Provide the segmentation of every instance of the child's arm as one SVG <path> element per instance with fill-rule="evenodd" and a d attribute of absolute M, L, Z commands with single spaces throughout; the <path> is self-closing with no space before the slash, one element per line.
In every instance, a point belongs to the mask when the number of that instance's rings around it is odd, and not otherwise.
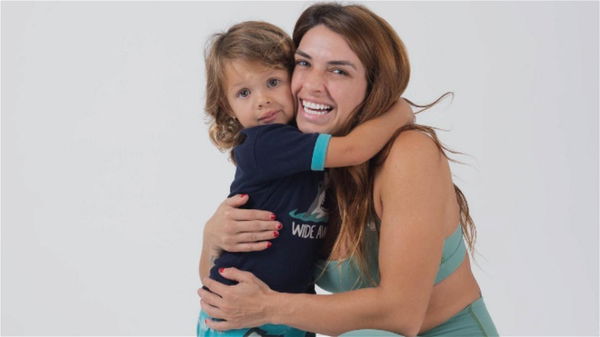
<path fill-rule="evenodd" d="M 325 160 L 325 167 L 332 168 L 359 165 L 369 160 L 378 152 L 379 152 L 390 139 L 396 130 L 403 126 L 413 122 L 414 116 L 408 103 L 403 99 L 399 99 L 390 109 L 381 116 L 367 121 L 355 127 L 348 135 L 341 137 L 332 137 L 329 142 Z"/>

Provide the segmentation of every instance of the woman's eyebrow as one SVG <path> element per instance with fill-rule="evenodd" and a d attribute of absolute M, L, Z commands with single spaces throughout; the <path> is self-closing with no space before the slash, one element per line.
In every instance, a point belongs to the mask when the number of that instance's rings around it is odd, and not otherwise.
<path fill-rule="evenodd" d="M 298 49 L 297 49 L 295 53 L 303 57 L 310 59 L 312 59 L 311 56 L 302 51 Z"/>
<path fill-rule="evenodd" d="M 356 66 L 352 63 L 348 61 L 343 61 L 339 60 L 341 61 L 331 61 L 327 62 L 328 64 L 333 65 L 349 66 L 357 70 Z"/>
<path fill-rule="evenodd" d="M 332 65 L 350 66 L 351 67 L 356 70 L 357 70 L 357 68 L 352 62 L 343 60 L 335 60 L 333 61 L 328 61 L 327 64 Z M 304 52 L 298 49 L 297 49 L 295 53 L 299 55 L 308 59 L 312 59 L 312 57 Z"/>

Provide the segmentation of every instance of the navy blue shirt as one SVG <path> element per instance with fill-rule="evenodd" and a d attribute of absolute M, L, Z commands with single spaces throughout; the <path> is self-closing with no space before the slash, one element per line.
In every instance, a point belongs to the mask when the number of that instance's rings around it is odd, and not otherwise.
<path fill-rule="evenodd" d="M 324 176 L 323 172 L 326 152 L 330 136 L 325 134 L 304 134 L 294 127 L 282 124 L 271 124 L 244 129 L 242 132 L 245 136 L 244 142 L 234 148 L 233 152 L 237 167 L 234 180 L 230 189 L 230 196 L 243 193 L 249 194 L 249 201 L 243 208 L 267 210 L 273 212 L 283 227 L 278 238 L 272 240 L 272 246 L 263 251 L 237 253 L 224 251 L 216 260 L 210 272 L 211 278 L 230 285 L 236 282 L 223 278 L 218 272 L 219 268 L 235 267 L 239 269 L 251 272 L 275 291 L 297 293 L 314 293 L 314 269 L 320 248 L 326 233 L 328 216 L 323 206 L 325 195 Z"/>

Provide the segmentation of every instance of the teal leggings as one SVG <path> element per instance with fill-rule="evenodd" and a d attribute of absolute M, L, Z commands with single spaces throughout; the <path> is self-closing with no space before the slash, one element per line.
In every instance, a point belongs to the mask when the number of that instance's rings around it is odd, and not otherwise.
<path fill-rule="evenodd" d="M 484 303 L 483 298 L 479 298 L 464 309 L 445 322 L 419 335 L 422 337 L 445 337 L 449 336 L 472 337 L 495 337 L 499 336 L 497 331 Z M 343 334 L 339 337 L 385 337 L 400 336 L 397 334 L 380 330 L 358 330 Z"/>
<path fill-rule="evenodd" d="M 479 298 L 447 321 L 419 335 L 423 337 L 446 336 L 472 336 L 495 337 L 499 336 L 499 335 L 482 298 Z"/>

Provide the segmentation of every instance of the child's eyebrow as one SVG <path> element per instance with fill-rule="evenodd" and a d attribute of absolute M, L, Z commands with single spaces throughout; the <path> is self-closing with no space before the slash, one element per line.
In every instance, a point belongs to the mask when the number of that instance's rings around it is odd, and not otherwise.
<path fill-rule="evenodd" d="M 329 65 L 348 66 L 352 67 L 355 71 L 357 68 L 352 62 L 344 60 L 333 60 L 326 63 Z M 298 55 L 306 58 L 310 60 L 312 59 L 312 57 L 306 53 L 298 49 L 297 48 L 296 53 Z"/>
<path fill-rule="evenodd" d="M 243 82 L 236 82 L 238 83 L 234 83 L 228 86 L 232 89 L 237 89 L 237 88 L 245 86 L 245 83 Z"/>

